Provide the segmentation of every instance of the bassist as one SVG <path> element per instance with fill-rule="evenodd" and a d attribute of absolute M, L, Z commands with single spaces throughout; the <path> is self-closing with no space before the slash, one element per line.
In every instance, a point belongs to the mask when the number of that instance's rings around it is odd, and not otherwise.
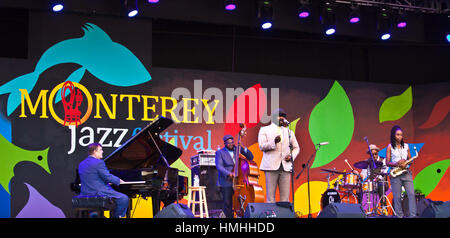
<path fill-rule="evenodd" d="M 236 160 L 236 151 L 237 147 L 235 145 L 234 138 L 230 135 L 225 135 L 223 138 L 224 144 L 224 148 L 216 151 L 215 158 L 216 167 L 218 171 L 218 180 L 220 188 L 223 198 L 223 210 L 227 218 L 233 218 L 232 199 L 234 193 L 233 186 L 233 179 L 234 175 L 233 170 Z M 240 149 L 240 153 L 250 160 L 253 160 L 253 155 L 251 151 L 241 145 Z"/>

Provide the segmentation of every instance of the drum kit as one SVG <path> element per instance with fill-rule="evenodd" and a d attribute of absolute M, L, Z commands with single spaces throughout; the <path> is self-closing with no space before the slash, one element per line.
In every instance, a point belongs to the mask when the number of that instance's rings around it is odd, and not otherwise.
<path fill-rule="evenodd" d="M 367 177 L 363 180 L 359 174 L 355 174 L 351 165 L 345 160 L 351 169 L 351 172 L 338 171 L 335 169 L 322 169 L 323 173 L 327 173 L 328 186 L 326 191 L 322 194 L 321 203 L 321 208 L 322 210 L 331 203 L 351 203 L 355 204 L 359 203 L 363 205 L 366 215 L 389 215 L 389 211 L 395 212 L 386 195 L 386 191 L 389 189 L 388 174 L 382 172 L 383 163 L 376 160 L 374 164 L 369 163 L 369 160 L 356 162 L 354 165 L 355 168 L 367 170 Z M 340 175 L 335 179 L 331 185 L 330 178 L 335 175 Z"/>

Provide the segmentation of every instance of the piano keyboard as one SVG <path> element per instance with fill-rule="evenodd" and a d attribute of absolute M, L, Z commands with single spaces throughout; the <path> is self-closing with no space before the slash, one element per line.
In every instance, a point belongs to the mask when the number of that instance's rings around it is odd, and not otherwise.
<path fill-rule="evenodd" d="M 139 184 L 144 184 L 147 182 L 145 181 L 126 181 L 122 182 L 119 184 L 123 185 L 130 184 L 128 185 Z"/>

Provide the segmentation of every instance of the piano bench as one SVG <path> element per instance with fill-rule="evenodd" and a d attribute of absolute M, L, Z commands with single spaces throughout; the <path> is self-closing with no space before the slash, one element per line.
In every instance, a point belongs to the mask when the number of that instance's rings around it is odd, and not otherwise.
<path fill-rule="evenodd" d="M 114 198 L 109 197 L 105 196 L 81 196 L 80 195 L 72 197 L 72 206 L 76 212 L 76 217 L 86 218 L 93 217 L 89 215 L 92 212 L 97 212 L 98 215 L 95 217 L 104 218 L 104 211 L 108 210 L 112 212 L 116 206 L 115 203 Z"/>

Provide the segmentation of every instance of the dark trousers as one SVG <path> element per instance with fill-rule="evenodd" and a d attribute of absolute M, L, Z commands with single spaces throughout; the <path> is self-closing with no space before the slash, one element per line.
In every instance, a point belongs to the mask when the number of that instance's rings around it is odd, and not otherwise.
<path fill-rule="evenodd" d="M 129 204 L 129 199 L 127 195 L 123 194 L 120 195 L 122 196 L 115 198 L 116 206 L 116 207 L 114 210 L 112 216 L 114 218 L 125 217 Z"/>
<path fill-rule="evenodd" d="M 220 187 L 220 190 L 222 194 L 223 202 L 223 211 L 224 213 L 227 218 L 233 218 L 232 202 L 232 198 L 234 193 L 233 187 Z"/>

